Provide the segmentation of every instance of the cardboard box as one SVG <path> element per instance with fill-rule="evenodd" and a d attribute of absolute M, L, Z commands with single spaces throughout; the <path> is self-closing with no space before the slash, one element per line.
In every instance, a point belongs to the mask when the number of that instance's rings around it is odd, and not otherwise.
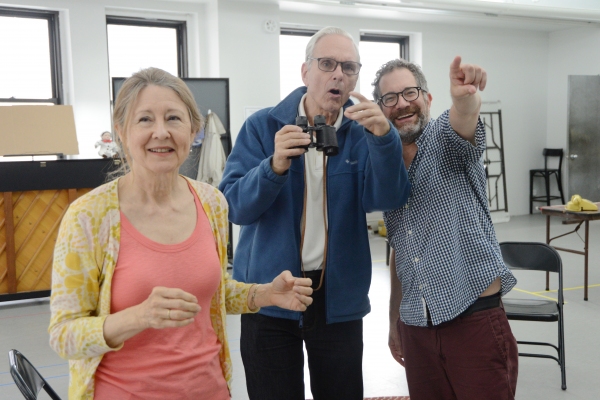
<path fill-rule="evenodd" d="M 0 156 L 13 155 L 44 155 L 57 154 L 70 155 L 79 154 L 73 111 L 72 105 L 56 105 L 52 106 L 38 105 L 24 105 L 22 106 L 0 106 Z"/>

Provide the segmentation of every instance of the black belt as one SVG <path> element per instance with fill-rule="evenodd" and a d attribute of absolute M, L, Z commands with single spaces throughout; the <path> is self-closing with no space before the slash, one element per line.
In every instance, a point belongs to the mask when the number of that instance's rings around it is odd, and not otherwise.
<path fill-rule="evenodd" d="M 501 296 L 500 292 L 491 295 L 477 298 L 477 300 L 457 317 L 464 317 L 469 316 L 476 312 L 499 307 L 501 306 Z M 433 326 L 430 314 L 427 308 L 427 323 L 429 327 Z M 451 321 L 447 321 L 439 325 L 436 325 L 436 327 L 449 323 Z"/>
<path fill-rule="evenodd" d="M 462 317 L 471 315 L 476 312 L 489 309 L 500 307 L 501 301 L 501 296 L 499 292 L 492 295 L 483 297 L 479 297 L 475 302 L 462 313 L 459 315 Z"/>

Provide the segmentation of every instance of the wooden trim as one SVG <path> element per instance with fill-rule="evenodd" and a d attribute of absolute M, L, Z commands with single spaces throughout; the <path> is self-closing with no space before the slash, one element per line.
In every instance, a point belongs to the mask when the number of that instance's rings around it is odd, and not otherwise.
<path fill-rule="evenodd" d="M 6 241 L 6 249 L 7 271 L 8 293 L 17 293 L 16 268 L 16 258 L 14 234 L 14 226 L 13 207 L 12 192 L 4 192 L 5 227 Z"/>
<path fill-rule="evenodd" d="M 78 198 L 77 189 L 68 189 L 68 203 L 70 204 L 76 200 Z"/>

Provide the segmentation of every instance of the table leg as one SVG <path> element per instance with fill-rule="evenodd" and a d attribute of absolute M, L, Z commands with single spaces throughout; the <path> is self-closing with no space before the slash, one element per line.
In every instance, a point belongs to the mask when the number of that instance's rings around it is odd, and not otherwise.
<path fill-rule="evenodd" d="M 589 249 L 588 251 L 589 235 L 589 222 L 587 219 L 585 222 L 585 230 L 584 253 L 584 300 L 587 301 L 588 299 L 588 255 Z"/>
<path fill-rule="evenodd" d="M 547 215 L 546 218 L 546 244 L 549 245 L 550 245 L 550 215 Z M 546 275 L 546 291 L 549 291 L 549 273 L 547 270 Z"/>

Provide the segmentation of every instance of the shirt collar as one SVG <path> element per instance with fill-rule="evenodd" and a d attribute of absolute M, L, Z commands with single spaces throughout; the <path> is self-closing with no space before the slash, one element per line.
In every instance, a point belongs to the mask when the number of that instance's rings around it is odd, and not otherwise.
<path fill-rule="evenodd" d="M 304 106 L 304 102 L 307 96 L 306 92 L 302 97 L 299 104 L 298 109 L 298 115 L 301 116 L 306 116 L 306 114 Z M 343 111 L 344 113 L 343 107 L 341 107 L 338 113 L 337 119 L 333 125 L 336 129 L 337 130 L 341 127 L 343 116 Z"/>

